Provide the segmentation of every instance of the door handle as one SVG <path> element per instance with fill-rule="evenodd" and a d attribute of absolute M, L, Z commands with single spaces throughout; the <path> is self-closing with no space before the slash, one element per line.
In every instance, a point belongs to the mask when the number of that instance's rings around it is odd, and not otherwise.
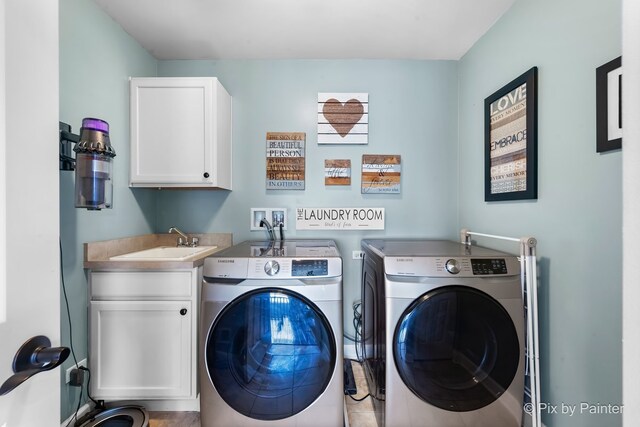
<path fill-rule="evenodd" d="M 0 388 L 0 396 L 4 395 L 10 392 L 32 376 L 38 373 L 54 369 L 65 361 L 68 357 L 70 353 L 70 349 L 66 347 L 51 347 L 51 341 L 45 336 L 34 336 L 26 341 L 19 349 L 14 358 L 12 367 L 14 374 L 4 382 Z"/>

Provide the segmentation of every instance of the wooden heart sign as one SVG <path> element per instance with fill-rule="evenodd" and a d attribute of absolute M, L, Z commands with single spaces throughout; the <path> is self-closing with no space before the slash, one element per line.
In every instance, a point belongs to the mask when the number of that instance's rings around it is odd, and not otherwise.
<path fill-rule="evenodd" d="M 318 144 L 368 144 L 368 93 L 318 93 Z"/>
<path fill-rule="evenodd" d="M 331 126 L 343 137 L 345 137 L 362 117 L 364 110 L 362 103 L 356 99 L 350 99 L 344 104 L 335 98 L 331 98 L 324 103 L 323 110 L 323 114 Z"/>

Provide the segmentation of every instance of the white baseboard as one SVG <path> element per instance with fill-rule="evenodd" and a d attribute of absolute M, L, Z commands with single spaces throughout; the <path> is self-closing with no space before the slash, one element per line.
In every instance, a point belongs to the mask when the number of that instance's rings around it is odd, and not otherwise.
<path fill-rule="evenodd" d="M 344 344 L 343 355 L 344 359 L 352 359 L 356 360 L 357 356 L 354 344 L 352 343 L 347 343 L 349 344 Z"/>

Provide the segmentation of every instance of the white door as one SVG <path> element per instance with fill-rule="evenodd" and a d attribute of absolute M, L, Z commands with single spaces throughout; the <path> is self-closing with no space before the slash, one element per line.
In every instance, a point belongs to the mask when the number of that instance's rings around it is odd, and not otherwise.
<path fill-rule="evenodd" d="M 37 335 L 44 335 L 50 338 L 54 346 L 60 346 L 60 296 L 58 239 L 59 231 L 58 142 L 58 1 L 44 0 L 1 0 L 0 6 L 0 384 L 13 374 L 12 363 L 15 353 L 26 340 Z M 60 426 L 60 370 L 56 369 L 36 375 L 9 393 L 0 397 L 0 427 Z"/>

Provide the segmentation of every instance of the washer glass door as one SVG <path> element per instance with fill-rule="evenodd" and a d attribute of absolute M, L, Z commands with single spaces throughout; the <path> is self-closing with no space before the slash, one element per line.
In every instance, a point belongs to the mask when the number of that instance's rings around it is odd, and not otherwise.
<path fill-rule="evenodd" d="M 216 319 L 208 334 L 205 351 L 206 364 L 210 380 L 223 400 L 235 410 L 250 418 L 261 420 L 276 420 L 289 417 L 305 409 L 322 394 L 330 382 L 336 362 L 335 338 L 328 321 L 319 309 L 310 301 L 298 294 L 287 290 L 275 288 L 265 288 L 249 292 L 229 303 Z"/>
<path fill-rule="evenodd" d="M 469 287 L 457 286 L 447 286 L 428 292 L 416 300 L 405 310 L 396 327 L 393 348 L 396 367 L 403 381 L 415 395 L 428 403 L 446 410 L 462 412 L 482 408 L 499 398 L 507 389 L 515 376 L 520 358 L 520 348 L 516 331 L 510 316 L 500 303 L 487 294 Z"/>

